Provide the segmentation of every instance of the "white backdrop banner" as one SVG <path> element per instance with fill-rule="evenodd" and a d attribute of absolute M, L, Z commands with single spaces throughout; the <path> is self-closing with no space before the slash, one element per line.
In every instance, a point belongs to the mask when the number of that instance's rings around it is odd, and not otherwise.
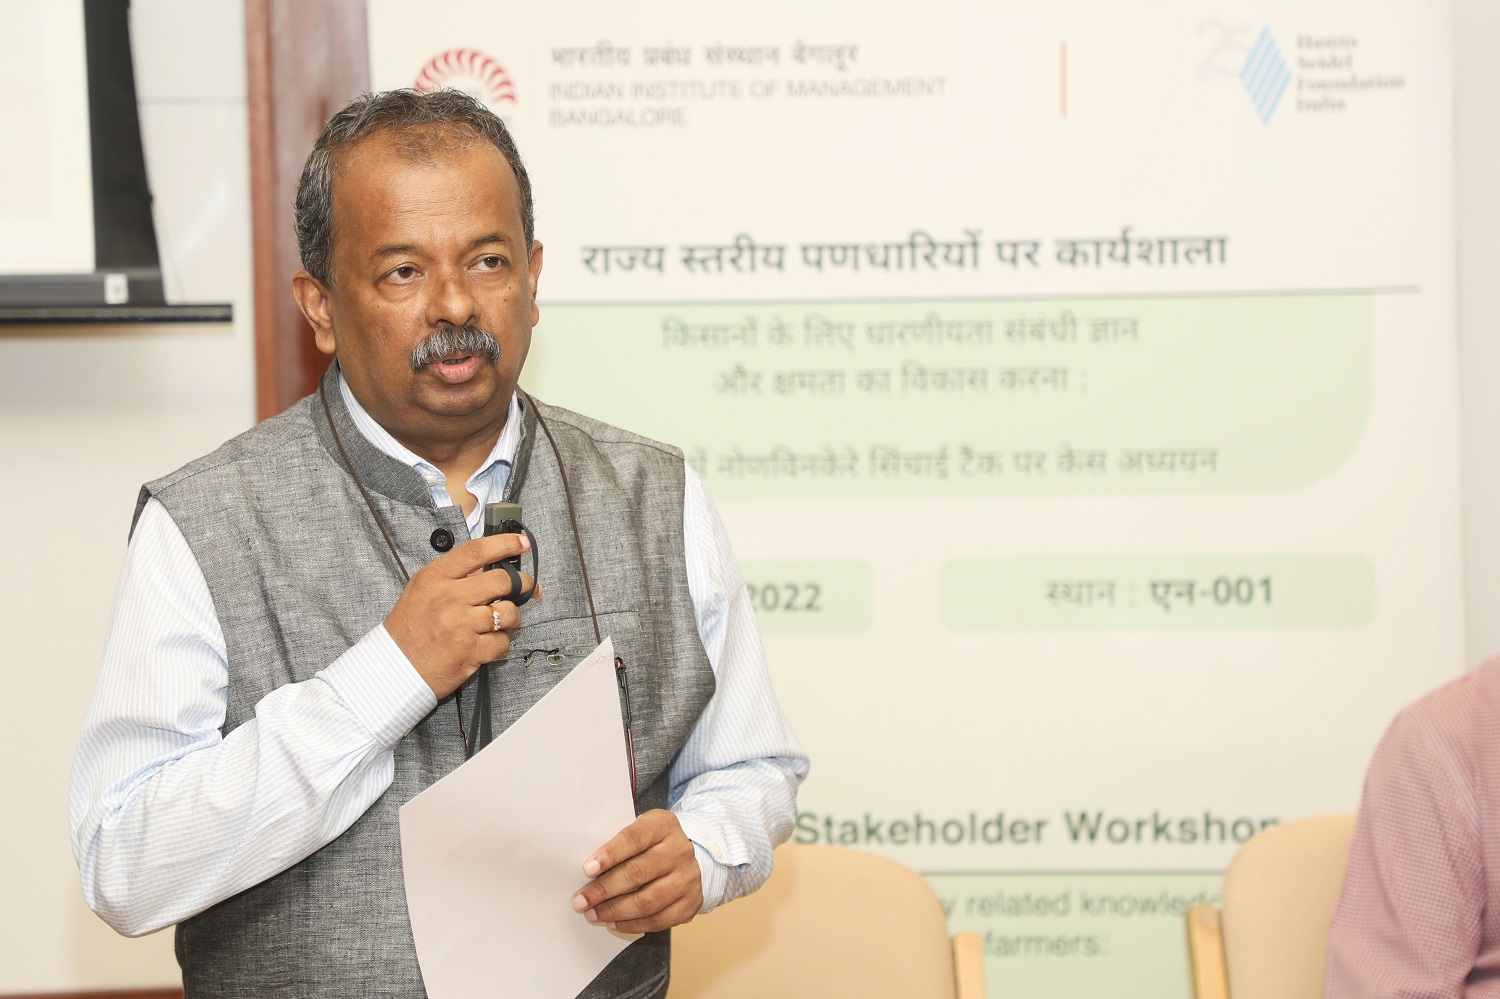
<path fill-rule="evenodd" d="M 758 609 L 779 693 L 813 756 L 796 838 L 886 852 L 930 876 L 957 929 L 982 933 L 994 997 L 1187 997 L 1184 908 L 1217 897 L 1220 873 L 1238 845 L 1271 822 L 1354 807 L 1368 753 L 1396 708 L 1463 666 L 1454 350 L 1450 24 L 1444 7 L 1407 0 L 1117 4 L 1094 0 L 984 6 L 945 0 L 885 12 L 864 3 L 502 5 L 453 0 L 424 7 L 371 0 L 370 25 L 376 86 L 459 86 L 482 98 L 511 124 L 532 173 L 545 258 L 540 327 L 524 381 L 539 396 L 682 446 L 721 504 Z"/>

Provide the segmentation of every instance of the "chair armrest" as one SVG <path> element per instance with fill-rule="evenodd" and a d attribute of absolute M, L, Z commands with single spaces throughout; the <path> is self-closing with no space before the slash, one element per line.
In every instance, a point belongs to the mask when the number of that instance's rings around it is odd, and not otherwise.
<path fill-rule="evenodd" d="M 1203 903 L 1192 905 L 1185 916 L 1193 993 L 1194 999 L 1229 999 L 1226 964 L 1220 913 L 1216 907 Z"/>
<path fill-rule="evenodd" d="M 985 999 L 985 985 L 983 947 L 980 935 L 971 931 L 953 935 L 953 945 L 955 973 L 956 999 Z"/>

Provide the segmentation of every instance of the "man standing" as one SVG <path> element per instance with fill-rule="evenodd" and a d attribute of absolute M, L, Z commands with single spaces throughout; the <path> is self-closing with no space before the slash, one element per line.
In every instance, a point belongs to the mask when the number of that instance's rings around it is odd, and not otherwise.
<path fill-rule="evenodd" d="M 75 764 L 71 810 L 74 844 L 89 905 L 124 934 L 174 924 L 188 996 L 410 996 L 423 994 L 401 887 L 397 808 L 459 765 L 486 715 L 502 732 L 607 634 L 628 667 L 638 819 L 586 859 L 573 905 L 584 919 L 647 935 L 629 947 L 583 992 L 587 997 L 656 997 L 666 992 L 667 928 L 759 886 L 769 872 L 771 848 L 788 837 L 807 760 L 775 703 L 743 584 L 713 507 L 679 451 L 540 402 L 516 389 L 537 317 L 543 247 L 534 240 L 531 184 L 505 126 L 462 94 L 399 91 L 360 98 L 331 118 L 308 159 L 298 191 L 296 224 L 303 265 L 292 286 L 320 349 L 336 359 L 314 396 L 142 490 L 100 677 Z M 517 534 L 480 538 L 485 503 L 515 500 L 547 559 L 543 587 L 527 576 L 477 570 L 529 547 Z"/>

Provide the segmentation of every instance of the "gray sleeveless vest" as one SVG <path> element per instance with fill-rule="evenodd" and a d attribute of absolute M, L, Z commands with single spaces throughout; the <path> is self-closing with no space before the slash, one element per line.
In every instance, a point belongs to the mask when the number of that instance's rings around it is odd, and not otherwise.
<path fill-rule="evenodd" d="M 508 659 L 492 665 L 492 712 L 497 735 L 524 713 L 596 644 L 556 459 L 536 423 L 539 409 L 552 430 L 569 478 L 601 630 L 628 664 L 639 790 L 636 812 L 667 805 L 668 767 L 714 690 L 712 670 L 698 636 L 687 583 L 682 532 L 683 460 L 674 449 L 526 397 L 523 438 L 506 491 L 537 538 L 546 597 L 526 607 Z M 254 715 L 256 703 L 278 686 L 310 679 L 383 620 L 403 588 L 402 578 L 333 442 L 320 401 L 312 396 L 176 472 L 143 487 L 137 511 L 151 495 L 161 501 L 185 537 L 206 578 L 227 643 L 229 680 L 225 735 Z M 176 945 L 187 997 L 423 997 L 406 908 L 399 856 L 398 807 L 461 764 L 463 753 L 454 698 L 448 697 L 396 747 L 391 786 L 345 833 L 296 865 L 178 925 Z M 332 368 L 322 381 L 340 438 L 409 572 L 438 557 L 432 538 L 440 528 L 464 541 L 468 530 L 457 508 L 436 509 L 421 475 L 366 442 L 348 416 Z M 581 993 L 588 999 L 645 999 L 666 994 L 670 935 L 657 932 L 632 944 Z M 494 996 L 509 996 L 505 968 L 496 966 Z M 462 689 L 466 710 L 473 703 L 473 680 Z"/>

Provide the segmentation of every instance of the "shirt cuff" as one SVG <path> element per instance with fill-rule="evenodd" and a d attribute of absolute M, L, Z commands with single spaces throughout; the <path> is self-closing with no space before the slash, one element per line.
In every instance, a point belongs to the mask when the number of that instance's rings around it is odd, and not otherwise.
<path fill-rule="evenodd" d="M 703 899 L 700 914 L 707 913 L 723 902 L 728 884 L 729 868 L 718 859 L 724 855 L 724 850 L 710 824 L 698 816 L 678 813 L 677 817 L 685 835 L 693 845 L 695 858 L 700 870 Z"/>
<path fill-rule="evenodd" d="M 436 696 L 381 624 L 376 627 L 319 674 L 380 745 L 390 750 L 436 706 Z"/>

